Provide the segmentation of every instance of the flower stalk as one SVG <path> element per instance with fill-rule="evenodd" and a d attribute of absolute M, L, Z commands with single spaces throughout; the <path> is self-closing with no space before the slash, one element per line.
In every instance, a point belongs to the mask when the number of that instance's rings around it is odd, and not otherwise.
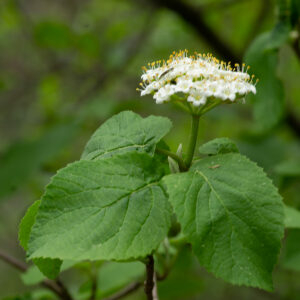
<path fill-rule="evenodd" d="M 192 118 L 192 122 L 190 138 L 189 143 L 186 160 L 185 161 L 186 168 L 189 169 L 191 165 L 193 158 L 197 141 L 198 134 L 199 122 L 200 116 L 198 115 L 194 115 L 193 113 Z"/>

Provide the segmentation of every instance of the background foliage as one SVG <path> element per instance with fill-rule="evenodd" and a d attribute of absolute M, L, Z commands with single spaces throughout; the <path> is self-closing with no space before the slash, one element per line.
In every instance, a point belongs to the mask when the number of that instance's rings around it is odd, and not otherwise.
<path fill-rule="evenodd" d="M 163 105 L 156 105 L 151 98 L 141 98 L 135 90 L 138 84 L 142 66 L 150 61 L 167 57 L 171 51 L 187 48 L 191 51 L 208 52 L 233 63 L 245 60 L 252 66 L 251 71 L 260 79 L 257 96 L 248 98 L 245 105 L 222 106 L 207 115 L 200 123 L 200 144 L 214 138 L 228 136 L 237 144 L 240 152 L 247 155 L 265 170 L 276 184 L 286 204 L 299 209 L 300 144 L 300 68 L 299 27 L 300 4 L 298 0 L 264 0 L 117 0 L 103 1 L 55 0 L 51 1 L 29 0 L 1 0 L 0 5 L 0 214 L 0 249 L 24 261 L 24 254 L 17 242 L 17 226 L 27 207 L 41 196 L 45 185 L 56 170 L 79 158 L 85 144 L 89 137 L 102 122 L 112 115 L 124 109 L 130 109 L 142 115 L 165 115 L 172 119 L 175 127 L 165 138 L 175 152 L 179 141 L 187 143 L 190 121 L 180 112 Z M 274 275 L 275 294 L 271 295 L 255 289 L 235 287 L 216 279 L 201 268 L 189 251 L 183 251 L 169 278 L 159 284 L 160 299 L 269 299 L 300 299 L 300 236 L 299 223 L 291 221 L 278 267 Z M 0 261 L 0 298 L 27 293 L 27 299 L 39 299 L 50 296 L 47 290 L 26 285 L 38 282 L 40 274 L 33 268 L 23 275 Z M 101 291 L 99 297 L 109 295 L 141 275 L 143 269 L 139 263 L 103 264 L 95 274 Z M 91 289 L 89 266 L 82 264 L 70 269 L 71 264 L 66 264 L 62 278 L 73 290 L 83 296 L 89 293 Z M 136 293 L 131 299 L 143 299 L 142 293 Z"/>

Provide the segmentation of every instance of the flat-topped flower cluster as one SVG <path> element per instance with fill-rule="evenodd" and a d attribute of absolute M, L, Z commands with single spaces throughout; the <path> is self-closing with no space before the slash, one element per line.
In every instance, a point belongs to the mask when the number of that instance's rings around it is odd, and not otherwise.
<path fill-rule="evenodd" d="M 148 68 L 143 67 L 144 72 L 139 90 L 142 96 L 152 94 L 157 103 L 163 103 L 171 100 L 173 95 L 177 95 L 186 100 L 195 106 L 201 106 L 206 104 L 208 100 L 219 99 L 225 101 L 233 101 L 243 98 L 249 93 L 256 93 L 255 83 L 253 81 L 254 76 L 250 76 L 247 72 L 249 67 L 246 68 L 244 63 L 241 67 L 237 63 L 233 69 L 230 63 L 226 63 L 217 59 L 210 54 L 196 54 L 188 57 L 188 50 L 177 52 L 174 52 L 167 61 L 158 61 L 148 64 Z"/>

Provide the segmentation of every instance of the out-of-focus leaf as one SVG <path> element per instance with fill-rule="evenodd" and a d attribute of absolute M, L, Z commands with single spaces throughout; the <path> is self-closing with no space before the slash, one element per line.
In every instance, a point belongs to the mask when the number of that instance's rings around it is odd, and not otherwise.
<path fill-rule="evenodd" d="M 57 298 L 57 296 L 51 291 L 44 288 L 45 289 L 40 288 L 36 288 L 31 292 L 33 300 L 56 300 Z"/>
<path fill-rule="evenodd" d="M 33 298 L 31 293 L 26 293 L 22 295 L 11 296 L 2 298 L 2 300 L 31 300 L 35 299 Z"/>
<path fill-rule="evenodd" d="M 288 234 L 286 240 L 286 247 L 283 262 L 284 267 L 290 270 L 299 271 L 300 271 L 300 229 L 293 229 L 288 231 Z"/>
<path fill-rule="evenodd" d="M 278 49 L 281 45 L 282 45 L 288 40 L 290 29 L 289 24 L 282 22 L 280 22 L 276 24 L 274 28 L 269 34 L 267 42 L 264 46 L 264 50 L 265 52 Z"/>
<path fill-rule="evenodd" d="M 175 263 L 168 277 L 163 281 L 158 281 L 158 293 L 161 298 L 167 300 L 173 300 L 192 299 L 203 290 L 203 280 L 197 269 L 199 266 L 190 248 L 191 247 L 186 247 L 181 250 Z"/>
<path fill-rule="evenodd" d="M 29 285 L 33 285 L 38 283 L 46 279 L 46 277 L 39 269 L 36 265 L 32 265 L 32 266 L 28 268 L 28 269 L 25 273 L 21 274 L 21 278 L 24 284 Z M 74 265 L 74 262 L 72 261 L 64 261 L 61 266 L 61 272 L 62 272 L 70 268 Z"/>
<path fill-rule="evenodd" d="M 300 159 L 298 160 L 290 160 L 284 161 L 276 166 L 275 168 L 275 172 L 280 175 L 286 177 L 296 177 L 300 176 Z"/>
<path fill-rule="evenodd" d="M 4 32 L 6 32 L 13 29 L 17 29 L 20 24 L 20 16 L 18 8 L 17 9 L 17 4 L 12 1 L 2 1 L 1 4 L 1 10 L 0 29 L 0 35 Z"/>
<path fill-rule="evenodd" d="M 292 207 L 286 205 L 284 206 L 285 214 L 285 227 L 288 228 L 300 228 L 300 211 Z M 299 250 L 300 252 L 300 249 Z"/>
<path fill-rule="evenodd" d="M 245 56 L 245 60 L 251 67 L 253 72 L 260 80 L 257 86 L 257 95 L 249 95 L 249 99 L 252 99 L 254 104 L 254 117 L 257 130 L 262 131 L 268 131 L 278 124 L 278 123 L 282 118 L 284 114 L 284 92 L 281 80 L 277 77 L 276 73 L 278 61 L 278 48 L 285 39 L 284 37 L 285 31 L 279 27 L 283 32 L 278 32 L 276 37 L 276 30 L 272 32 L 268 32 L 261 35 L 255 40 L 248 50 Z M 274 36 L 277 38 L 274 41 Z"/>
<path fill-rule="evenodd" d="M 233 152 L 239 152 L 238 148 L 237 147 L 233 141 L 228 138 L 217 138 L 215 139 L 210 141 L 204 144 L 199 147 L 199 151 L 201 154 L 212 155 L 223 154 Z"/>
<path fill-rule="evenodd" d="M 76 45 L 80 52 L 90 57 L 97 57 L 99 56 L 100 48 L 100 44 L 98 39 L 97 36 L 91 33 L 84 33 L 86 34 L 79 35 L 76 40 Z"/>
<path fill-rule="evenodd" d="M 105 34 L 107 39 L 114 42 L 120 41 L 123 38 L 129 33 L 128 22 L 121 21 L 113 24 L 109 27 Z"/>
<path fill-rule="evenodd" d="M 238 147 L 240 150 L 240 152 L 248 157 L 252 160 L 256 162 L 268 172 L 273 171 L 274 167 L 275 166 L 285 159 L 286 150 L 286 146 L 282 140 L 278 138 L 274 137 L 264 138 L 256 138 L 247 140 L 247 139 L 238 142 Z"/>
<path fill-rule="evenodd" d="M 127 285 L 137 280 L 141 280 L 145 272 L 145 266 L 140 262 L 132 262 L 124 263 L 110 262 L 103 265 L 100 269 L 98 275 L 98 286 L 99 290 L 98 297 L 106 297 Z"/>
<path fill-rule="evenodd" d="M 57 125 L 48 130 L 40 137 L 32 141 L 26 141 L 17 143 L 11 146 L 0 158 L 0 198 L 13 192 L 19 186 L 25 182 L 41 165 L 47 162 L 57 155 L 64 147 L 69 144 L 74 137 L 78 127 L 75 123 L 70 124 Z"/>
<path fill-rule="evenodd" d="M 48 74 L 48 75 L 44 77 L 41 81 L 38 91 L 39 101 L 41 106 L 45 113 L 45 114 L 49 115 L 53 114 L 58 110 L 58 106 L 60 101 L 60 88 L 61 90 L 59 77 L 53 74 Z"/>
<path fill-rule="evenodd" d="M 45 278 L 45 277 L 36 266 L 31 266 L 25 273 L 21 274 L 21 278 L 24 284 L 27 285 L 31 285 L 36 284 L 44 280 Z"/>
<path fill-rule="evenodd" d="M 65 24 L 51 21 L 43 21 L 35 26 L 34 31 L 34 36 L 37 44 L 43 47 L 49 48 L 53 50 L 59 50 L 68 49 L 73 46 L 75 38 L 69 27 Z"/>
<path fill-rule="evenodd" d="M 0 92 L 4 90 L 5 90 L 6 86 L 5 80 L 2 78 L 0 78 Z"/>

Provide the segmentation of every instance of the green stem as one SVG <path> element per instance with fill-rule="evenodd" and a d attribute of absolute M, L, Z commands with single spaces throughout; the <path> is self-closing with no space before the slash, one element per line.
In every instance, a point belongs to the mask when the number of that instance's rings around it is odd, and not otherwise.
<path fill-rule="evenodd" d="M 210 104 L 212 105 L 206 107 L 202 110 L 200 111 L 200 115 L 202 115 L 206 113 L 212 109 L 213 108 L 217 106 L 221 103 L 221 100 L 213 102 L 213 104 Z"/>
<path fill-rule="evenodd" d="M 185 163 L 187 169 L 189 169 L 191 165 L 193 158 L 197 140 L 198 135 L 199 121 L 200 116 L 198 115 L 192 115 L 192 123 L 190 139 L 188 148 L 187 155 Z"/>
<path fill-rule="evenodd" d="M 164 149 L 156 148 L 155 152 L 156 151 L 158 153 L 163 154 L 172 158 L 178 163 L 179 167 L 180 170 L 182 171 L 186 171 L 187 169 L 187 168 L 182 158 L 179 157 L 179 156 L 172 152 Z"/>

